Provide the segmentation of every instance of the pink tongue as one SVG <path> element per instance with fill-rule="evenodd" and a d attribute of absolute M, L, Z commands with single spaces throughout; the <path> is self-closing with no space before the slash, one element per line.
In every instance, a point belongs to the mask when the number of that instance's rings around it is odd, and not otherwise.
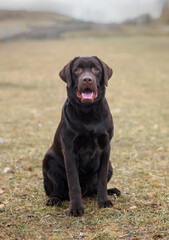
<path fill-rule="evenodd" d="M 87 92 L 86 92 L 82 93 L 83 100 L 84 99 L 92 99 L 93 95 L 93 92 L 88 92 L 90 93 Z"/>

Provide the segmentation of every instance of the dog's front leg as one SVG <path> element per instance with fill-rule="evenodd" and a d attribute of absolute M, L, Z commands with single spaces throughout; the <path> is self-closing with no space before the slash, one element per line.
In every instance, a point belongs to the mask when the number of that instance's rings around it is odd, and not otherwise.
<path fill-rule="evenodd" d="M 107 180 L 108 170 L 108 166 L 110 151 L 110 145 L 106 146 L 102 154 L 101 161 L 100 169 L 99 170 L 97 176 L 97 191 L 98 201 L 99 207 L 104 207 L 104 208 L 108 207 L 112 207 L 113 206 L 112 202 L 108 199 L 107 190 Z"/>
<path fill-rule="evenodd" d="M 84 209 L 82 203 L 82 197 L 80 184 L 79 180 L 79 176 L 77 162 L 75 154 L 68 150 L 67 150 L 65 151 L 64 152 L 64 159 L 66 170 L 67 177 L 69 190 L 70 206 L 69 205 L 68 215 L 76 216 L 80 216 L 84 214 Z M 70 150 L 70 147 L 69 148 Z"/>

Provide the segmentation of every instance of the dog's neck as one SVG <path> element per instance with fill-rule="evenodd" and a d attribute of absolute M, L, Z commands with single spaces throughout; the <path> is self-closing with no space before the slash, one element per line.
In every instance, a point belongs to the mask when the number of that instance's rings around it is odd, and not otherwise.
<path fill-rule="evenodd" d="M 104 118 L 106 118 L 109 111 L 109 109 L 107 101 L 105 97 L 100 100 L 100 101 L 92 103 L 93 104 L 79 104 L 75 102 L 73 102 L 68 99 L 67 99 L 65 103 L 66 111 L 70 111 L 72 119 L 78 119 L 83 122 L 88 122 L 96 120 L 99 121 Z"/>
<path fill-rule="evenodd" d="M 64 105 L 62 115 L 62 119 L 66 124 L 69 129 L 69 126 L 71 130 L 74 129 L 77 133 L 79 130 L 84 132 L 85 135 L 85 131 L 93 131 L 93 128 L 97 128 L 95 127 L 101 124 L 99 123 L 105 121 L 105 129 L 106 127 L 106 122 L 107 122 L 111 121 L 111 117 L 109 107 L 106 99 L 104 96 L 104 98 L 97 102 L 89 105 L 81 105 L 77 103 L 73 102 L 68 99 L 66 101 Z"/>

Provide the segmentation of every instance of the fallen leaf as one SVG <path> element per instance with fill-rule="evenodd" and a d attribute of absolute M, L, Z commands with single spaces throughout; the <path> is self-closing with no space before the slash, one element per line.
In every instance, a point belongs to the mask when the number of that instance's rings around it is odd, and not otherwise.
<path fill-rule="evenodd" d="M 0 204 L 0 210 L 4 210 L 2 209 L 6 206 L 4 204 Z"/>
<path fill-rule="evenodd" d="M 81 232 L 80 231 L 79 237 L 82 238 L 83 238 L 84 234 Z"/>
<path fill-rule="evenodd" d="M 154 208 L 157 208 L 158 206 L 159 205 L 154 203 L 150 205 L 152 206 L 150 207 Z"/>
<path fill-rule="evenodd" d="M 4 192 L 1 188 L 0 190 L 0 194 L 1 196 Z"/>
<path fill-rule="evenodd" d="M 42 220 L 42 221 L 47 219 L 51 217 L 51 215 L 45 215 L 47 216 L 43 216 L 40 220 Z"/>
<path fill-rule="evenodd" d="M 5 143 L 6 142 L 5 139 L 1 138 L 0 139 L 0 143 Z"/>
<path fill-rule="evenodd" d="M 121 109 L 113 109 L 113 113 L 120 113 Z"/>
<path fill-rule="evenodd" d="M 132 206 L 128 209 L 133 210 L 137 208 L 137 207 L 133 205 L 134 206 Z"/>
<path fill-rule="evenodd" d="M 95 212 L 93 211 L 89 213 L 91 215 Z"/>
<path fill-rule="evenodd" d="M 23 199 L 26 199 L 27 195 L 23 195 L 19 198 Z"/>
<path fill-rule="evenodd" d="M 156 150 L 159 151 L 164 151 L 164 148 L 162 147 L 160 147 Z"/>
<path fill-rule="evenodd" d="M 153 237 L 153 239 L 163 238 L 163 235 L 159 234 L 155 234 Z"/>
<path fill-rule="evenodd" d="M 29 172 L 30 170 L 32 172 L 33 169 L 31 168 L 33 167 L 29 167 L 27 168 Z"/>
<path fill-rule="evenodd" d="M 4 169 L 2 173 L 4 174 L 7 173 L 12 169 L 9 167 L 7 167 L 5 168 Z"/>
<path fill-rule="evenodd" d="M 41 128 L 42 126 L 42 124 L 40 123 L 38 123 L 38 127 Z"/>
<path fill-rule="evenodd" d="M 154 184 L 154 185 L 159 186 L 166 186 L 164 184 L 156 181 Z"/>

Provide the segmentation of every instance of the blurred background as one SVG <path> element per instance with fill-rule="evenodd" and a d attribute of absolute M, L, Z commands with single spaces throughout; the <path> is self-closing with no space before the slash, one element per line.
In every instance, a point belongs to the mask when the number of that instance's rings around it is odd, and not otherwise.
<path fill-rule="evenodd" d="M 27 39 L 53 39 L 64 38 L 65 33 L 71 34 L 76 32 L 88 35 L 90 37 L 103 35 L 131 35 L 135 34 L 144 35 L 169 35 L 169 0 L 117 0 L 119 1 L 109 0 L 104 1 L 98 0 L 71 0 L 73 1 L 65 0 L 16 0 L 11 1 L 9 0 L 0 0 L 0 40 Z"/>
<path fill-rule="evenodd" d="M 140 239 L 161 239 L 168 240 L 168 201 L 169 171 L 168 167 L 169 145 L 169 23 L 169 0 L 4 0 L 0 0 L 0 239 L 60 239 Z M 74 56 L 98 56 L 113 69 L 113 75 L 108 84 L 106 95 L 114 121 L 115 131 L 110 158 L 114 169 L 114 176 L 108 187 L 116 187 L 122 191 L 122 197 L 116 199 L 113 210 L 98 210 L 97 203 L 89 199 L 85 199 L 85 216 L 79 220 L 74 220 L 63 215 L 69 203 L 65 202 L 62 207 L 52 209 L 45 206 L 45 195 L 43 187 L 41 166 L 43 157 L 53 140 L 53 136 L 60 119 L 63 104 L 66 98 L 66 85 L 59 77 L 59 72 Z"/>

